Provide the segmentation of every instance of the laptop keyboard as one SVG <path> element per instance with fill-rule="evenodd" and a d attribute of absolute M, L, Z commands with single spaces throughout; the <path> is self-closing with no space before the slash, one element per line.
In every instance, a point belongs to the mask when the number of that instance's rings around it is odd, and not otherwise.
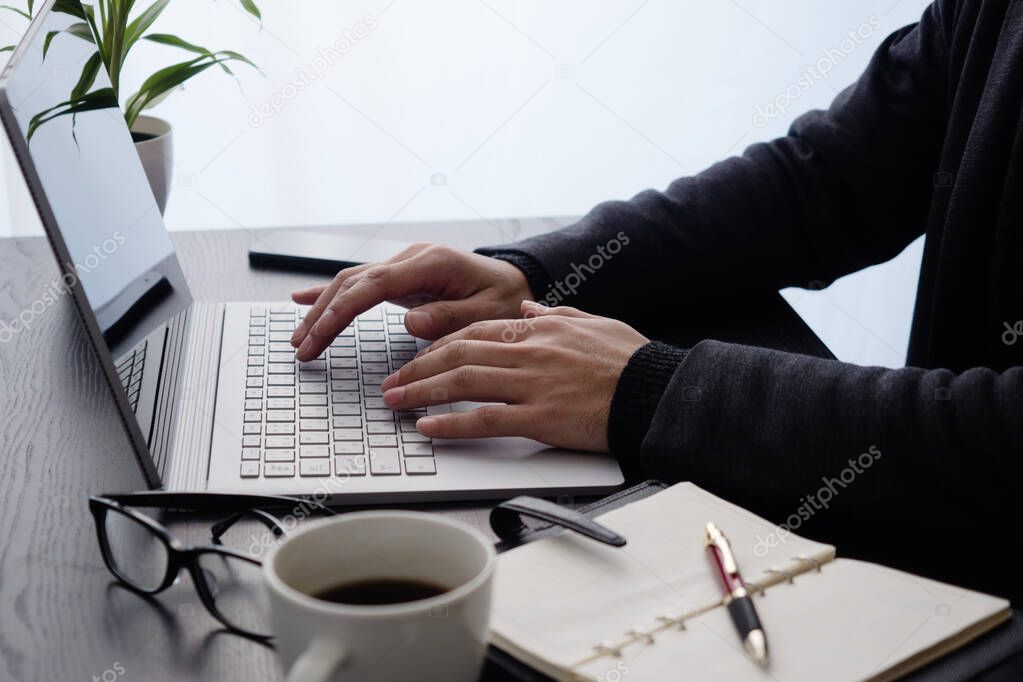
<path fill-rule="evenodd" d="M 148 341 L 145 340 L 120 359 L 115 366 L 122 384 L 128 395 L 128 400 L 132 411 L 137 413 L 137 409 Z"/>
<path fill-rule="evenodd" d="M 320 358 L 304 363 L 296 362 L 290 339 L 298 320 L 306 311 L 295 309 L 276 310 L 255 306 L 250 311 L 249 341 L 240 473 L 242 478 L 277 478 L 347 476 L 429 476 L 437 473 L 431 439 L 416 432 L 415 421 L 426 414 L 426 409 L 395 412 L 384 405 L 380 385 L 384 378 L 414 357 L 417 350 L 415 339 L 404 329 L 404 314 L 376 309 L 364 314 L 342 332 Z"/>

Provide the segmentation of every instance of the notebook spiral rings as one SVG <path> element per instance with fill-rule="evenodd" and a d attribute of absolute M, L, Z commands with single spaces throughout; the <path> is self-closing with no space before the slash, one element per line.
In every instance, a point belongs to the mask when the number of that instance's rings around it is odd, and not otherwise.
<path fill-rule="evenodd" d="M 686 621 L 718 608 L 723 602 L 719 600 L 701 607 L 686 610 L 681 614 L 666 613 L 657 616 L 658 624 L 648 629 L 638 627 L 627 630 L 621 640 L 602 642 L 592 647 L 592 654 L 577 662 L 576 667 L 581 667 L 605 657 L 620 658 L 625 647 L 638 643 L 653 645 L 662 634 L 671 630 L 686 630 Z M 764 596 L 766 588 L 784 582 L 792 584 L 797 576 L 809 570 L 821 572 L 821 563 L 817 560 L 805 555 L 790 558 L 807 570 L 785 570 L 777 568 L 769 568 L 763 571 L 765 576 L 762 580 L 745 583 L 750 593 Z"/>

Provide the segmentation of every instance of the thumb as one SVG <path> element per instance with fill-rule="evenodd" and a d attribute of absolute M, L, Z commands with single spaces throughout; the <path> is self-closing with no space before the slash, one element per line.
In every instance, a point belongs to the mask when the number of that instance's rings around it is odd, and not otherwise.
<path fill-rule="evenodd" d="M 594 318 L 595 316 L 573 307 L 567 306 L 549 307 L 542 304 L 527 300 L 523 300 L 520 305 L 520 311 L 523 317 L 534 317 L 552 315 L 558 315 L 576 318 Z"/>
<path fill-rule="evenodd" d="M 405 328 L 414 336 L 426 339 L 437 339 L 459 330 L 475 322 L 491 318 L 486 308 L 475 296 L 466 299 L 430 302 L 411 309 L 405 314 Z"/>

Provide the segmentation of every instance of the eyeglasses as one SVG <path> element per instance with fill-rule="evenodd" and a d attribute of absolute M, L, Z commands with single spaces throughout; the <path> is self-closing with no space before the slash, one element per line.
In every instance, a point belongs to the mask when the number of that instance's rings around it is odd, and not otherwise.
<path fill-rule="evenodd" d="M 260 521 L 276 538 L 286 534 L 285 524 L 264 509 L 284 508 L 300 518 L 313 514 L 334 515 L 333 511 L 314 501 L 290 497 L 201 493 L 146 492 L 125 494 L 111 494 L 89 497 L 89 507 L 95 521 L 101 554 L 108 569 L 123 585 L 140 594 L 156 595 L 174 584 L 182 570 L 189 572 L 203 606 L 230 631 L 258 640 L 268 640 L 272 638 L 265 592 L 262 587 L 261 562 L 249 554 L 223 545 L 222 536 L 239 521 L 248 518 Z M 172 535 L 169 529 L 151 517 L 130 507 L 139 507 L 202 512 L 231 512 L 230 516 L 211 526 L 211 545 L 187 546 Z"/>

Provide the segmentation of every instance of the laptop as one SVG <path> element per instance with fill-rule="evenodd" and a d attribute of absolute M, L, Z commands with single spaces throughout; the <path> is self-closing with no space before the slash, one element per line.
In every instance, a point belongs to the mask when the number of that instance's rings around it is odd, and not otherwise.
<path fill-rule="evenodd" d="M 44 3 L 0 77 L 0 115 L 52 246 L 121 415 L 136 458 L 148 485 L 155 489 L 309 496 L 339 504 L 502 498 L 524 493 L 546 496 L 607 493 L 623 483 L 622 471 L 611 456 L 554 449 L 524 438 L 432 440 L 415 431 L 415 420 L 425 414 L 476 407 L 466 403 L 395 413 L 383 405 L 379 383 L 426 345 L 405 331 L 402 308 L 385 303 L 361 315 L 318 360 L 297 364 L 288 339 L 305 310 L 289 302 L 202 302 L 194 300 L 103 68 L 86 91 L 69 100 L 96 46 L 66 29 L 77 23 L 78 2 Z M 223 258 L 245 258 L 245 253 L 227 254 Z"/>

